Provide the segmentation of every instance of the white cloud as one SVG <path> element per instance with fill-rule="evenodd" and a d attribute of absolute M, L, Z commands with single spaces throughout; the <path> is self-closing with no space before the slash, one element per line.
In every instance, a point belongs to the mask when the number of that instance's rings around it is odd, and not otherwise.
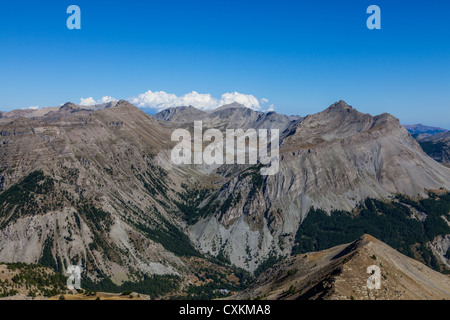
<path fill-rule="evenodd" d="M 269 107 L 268 112 L 271 112 L 275 111 L 275 105 L 273 104 L 272 103 Z"/>
<path fill-rule="evenodd" d="M 31 107 L 23 108 L 19 108 L 22 110 L 37 110 L 41 107 L 37 106 L 29 106 Z"/>
<path fill-rule="evenodd" d="M 183 106 L 187 106 L 192 105 L 200 109 L 206 110 L 215 108 L 217 105 L 217 100 L 209 94 L 200 94 L 194 91 L 183 96 L 179 97 L 174 94 L 167 93 L 163 91 L 153 92 L 150 90 L 146 92 L 135 97 L 130 98 L 129 101 L 137 106 L 141 108 L 148 108 L 161 110 L 166 109 L 172 107 Z"/>
<path fill-rule="evenodd" d="M 178 96 L 174 94 L 167 93 L 163 91 L 154 92 L 150 90 L 133 98 L 127 99 L 132 103 L 141 108 L 148 108 L 161 110 L 173 107 L 183 106 L 187 106 L 191 105 L 199 109 L 206 110 L 211 110 L 221 106 L 235 102 L 239 103 L 247 107 L 258 111 L 261 107 L 258 99 L 252 95 L 243 94 L 236 92 L 223 94 L 220 99 L 218 99 L 209 94 L 201 94 L 195 91 L 182 96 Z"/>
<path fill-rule="evenodd" d="M 117 99 L 115 99 L 109 96 L 105 96 L 103 97 L 99 100 L 96 102 L 100 102 L 100 104 L 106 103 L 114 101 L 117 101 Z"/>
<path fill-rule="evenodd" d="M 117 100 L 109 96 L 105 96 L 100 99 L 96 101 L 93 97 L 83 98 L 80 99 L 80 105 L 83 106 L 90 106 L 94 105 L 101 104 L 113 101 L 117 101 Z"/>
<path fill-rule="evenodd" d="M 252 95 L 248 95 L 239 93 L 237 92 L 233 92 L 235 93 L 227 93 L 223 94 L 219 103 L 219 105 L 232 104 L 230 103 L 236 102 L 241 104 L 248 108 L 255 110 L 259 110 L 261 108 L 258 99 Z"/>
<path fill-rule="evenodd" d="M 189 106 L 191 105 L 202 110 L 211 110 L 227 104 L 230 104 L 236 102 L 248 108 L 255 110 L 261 110 L 261 104 L 268 103 L 269 100 L 265 98 L 259 100 L 253 95 L 238 93 L 240 92 L 225 93 L 221 95 L 220 99 L 214 97 L 210 94 L 203 94 L 193 91 L 184 95 L 180 96 L 162 91 L 158 91 L 154 92 L 150 90 L 146 92 L 134 97 L 129 98 L 128 101 L 141 108 L 146 108 L 155 109 L 159 111 L 169 108 L 181 106 Z M 84 106 L 88 106 L 106 103 L 112 101 L 118 101 L 110 96 L 105 96 L 97 101 L 93 97 L 83 98 L 80 99 L 80 105 Z"/>
<path fill-rule="evenodd" d="M 181 105 L 187 105 L 187 106 L 191 105 L 196 107 L 198 105 L 200 109 L 208 110 L 213 109 L 218 107 L 218 103 L 216 99 L 209 94 L 200 94 L 195 91 L 192 92 L 182 96 L 179 98 L 181 103 Z"/>
<path fill-rule="evenodd" d="M 91 97 L 87 98 L 81 98 L 80 101 L 80 105 L 85 106 L 95 105 L 96 103 L 96 101 Z"/>

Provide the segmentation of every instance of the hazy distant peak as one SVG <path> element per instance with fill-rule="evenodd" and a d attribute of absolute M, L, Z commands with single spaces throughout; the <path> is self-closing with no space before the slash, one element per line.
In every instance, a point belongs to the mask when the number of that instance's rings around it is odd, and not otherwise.
<path fill-rule="evenodd" d="M 196 108 L 192 106 L 178 106 L 180 107 L 169 108 L 161 111 L 154 115 L 154 119 L 160 120 L 176 122 L 182 122 L 189 121 L 191 122 L 197 120 L 201 120 L 203 115 L 207 113 L 202 110 Z"/>
<path fill-rule="evenodd" d="M 318 120 L 323 121 L 327 119 L 331 121 L 341 121 L 344 119 L 351 118 L 355 119 L 364 118 L 372 118 L 372 115 L 362 113 L 345 102 L 341 100 L 338 102 L 336 102 L 323 111 L 307 116 L 308 121 L 316 121 Z"/>
<path fill-rule="evenodd" d="M 241 104 L 236 102 L 232 102 L 234 103 L 224 105 L 220 107 L 210 111 L 212 112 L 223 111 L 223 110 L 232 109 L 248 109 L 253 110 L 249 108 L 248 108 Z"/>

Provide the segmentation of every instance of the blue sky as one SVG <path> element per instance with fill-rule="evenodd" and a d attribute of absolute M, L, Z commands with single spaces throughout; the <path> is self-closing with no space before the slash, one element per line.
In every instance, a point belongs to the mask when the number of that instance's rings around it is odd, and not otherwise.
<path fill-rule="evenodd" d="M 450 128 L 450 3 L 444 0 L 412 1 L 350 1 L 267 1 L 223 0 L 105 1 L 60 0 L 56 1 L 10 1 L 0 6 L 0 111 L 33 106 L 54 106 L 69 101 L 79 103 L 81 98 L 110 96 L 119 99 L 128 99 L 147 92 L 163 91 L 180 97 L 193 91 L 220 99 L 223 94 L 237 92 L 268 100 L 261 109 L 273 104 L 277 112 L 303 115 L 319 112 L 341 98 L 363 112 L 374 114 L 388 112 L 399 117 L 403 124 L 421 123 Z M 366 8 L 373 3 L 381 8 L 382 30 L 368 30 Z M 81 30 L 67 30 L 67 7 L 73 3 L 81 8 Z"/>

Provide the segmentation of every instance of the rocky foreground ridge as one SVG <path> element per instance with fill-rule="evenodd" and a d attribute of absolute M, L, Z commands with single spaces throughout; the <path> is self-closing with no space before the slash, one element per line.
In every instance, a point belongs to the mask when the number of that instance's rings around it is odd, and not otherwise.
<path fill-rule="evenodd" d="M 277 264 L 265 272 L 249 287 L 243 291 L 231 297 L 233 299 L 302 300 L 310 299 L 316 300 L 450 300 L 450 277 L 434 271 L 417 261 L 403 255 L 370 235 L 365 235 L 353 242 L 322 251 L 293 256 Z M 377 275 L 367 268 L 373 266 L 378 267 L 380 281 L 380 285 L 378 289 L 367 284 L 369 278 Z M 370 278 L 369 283 L 375 284 L 376 280 Z"/>

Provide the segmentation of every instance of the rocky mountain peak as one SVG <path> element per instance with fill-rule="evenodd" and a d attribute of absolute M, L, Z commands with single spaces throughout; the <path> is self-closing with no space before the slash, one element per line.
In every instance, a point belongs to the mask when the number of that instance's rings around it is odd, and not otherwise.
<path fill-rule="evenodd" d="M 101 109 L 95 110 L 96 117 L 108 119 L 106 120 L 110 121 L 122 121 L 126 122 L 141 121 L 149 121 L 154 122 L 155 120 L 154 118 L 132 104 L 125 100 L 119 100 L 118 102 L 112 103 L 105 107 Z"/>
<path fill-rule="evenodd" d="M 352 107 L 353 106 L 348 105 L 345 101 L 341 100 L 337 102 L 336 102 L 326 109 L 325 112 L 328 113 L 342 112 L 351 113 L 356 111 L 357 113 L 357 110 Z"/>
<path fill-rule="evenodd" d="M 61 105 L 60 110 L 66 110 L 75 109 L 79 109 L 79 106 L 71 102 L 69 102 L 65 103 L 62 107 Z"/>
<path fill-rule="evenodd" d="M 125 100 L 120 100 L 111 108 L 130 108 L 137 109 L 137 107 L 136 107 L 132 104 Z"/>

